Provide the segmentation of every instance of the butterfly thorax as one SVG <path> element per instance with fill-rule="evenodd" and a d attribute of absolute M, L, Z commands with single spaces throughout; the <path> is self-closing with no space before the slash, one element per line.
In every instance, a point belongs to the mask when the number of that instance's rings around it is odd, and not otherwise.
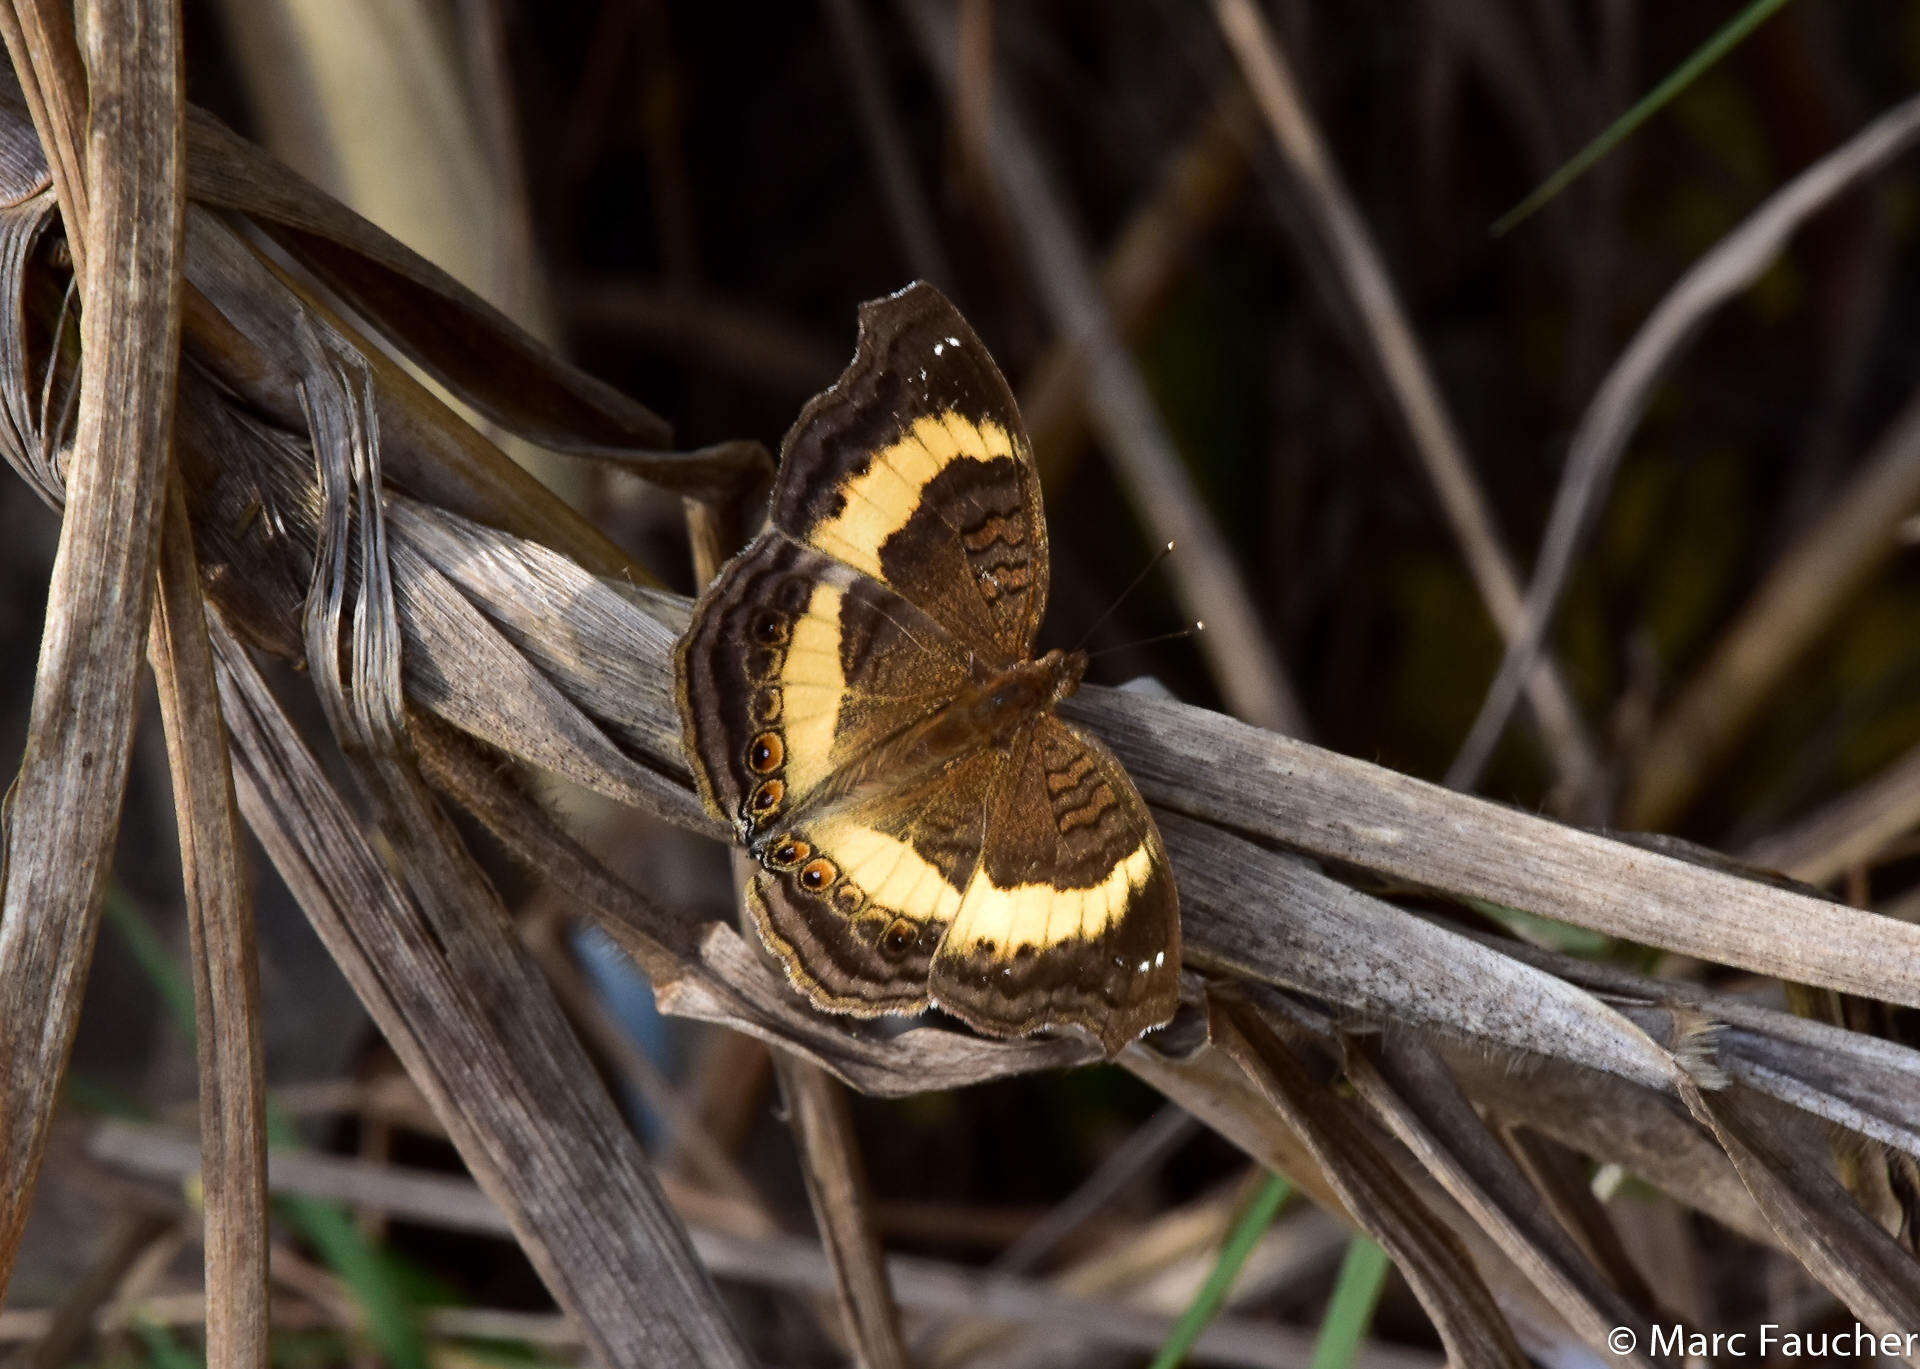
<path fill-rule="evenodd" d="M 954 757 L 1003 743 L 1035 715 L 1048 710 L 1078 689 L 1088 661 L 1085 652 L 1053 650 L 1035 660 L 1024 660 L 997 667 L 976 663 L 973 682 L 926 722 L 906 736 L 892 762 L 911 770 L 923 765 L 940 765 Z"/>

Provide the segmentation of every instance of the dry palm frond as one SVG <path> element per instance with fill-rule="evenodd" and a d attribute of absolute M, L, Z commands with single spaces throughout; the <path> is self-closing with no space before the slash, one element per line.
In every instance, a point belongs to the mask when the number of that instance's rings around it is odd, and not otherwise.
<path fill-rule="evenodd" d="M 467 292 L 207 119 L 185 116 L 181 252 L 141 260 L 183 296 L 174 436 L 180 510 L 198 567 L 188 587 L 186 547 L 159 542 L 162 586 L 202 591 L 239 807 L 472 1170 L 594 1353 L 608 1364 L 747 1363 L 698 1257 L 492 889 L 447 819 L 453 801 L 627 948 L 669 1012 L 725 1023 L 874 1093 L 906 1094 L 1085 1062 L 1097 1052 L 1075 1039 L 990 1042 L 930 1021 L 900 1031 L 813 1014 L 730 925 L 700 925 L 612 874 L 501 763 L 509 757 L 719 838 L 691 792 L 672 692 L 671 648 L 689 610 L 425 392 L 382 348 L 403 352 L 502 427 L 558 450 L 619 456 L 647 479 L 718 505 L 748 502 L 768 467 L 751 444 L 674 454 L 650 413 L 555 359 Z M 1518 1363 L 1519 1346 L 1594 1334 L 1630 1307 L 1596 1249 L 1543 1220 L 1498 1127 L 1517 1122 L 1633 1171 L 1793 1254 L 1875 1331 L 1920 1324 L 1920 1269 L 1831 1174 L 1823 1125 L 1920 1157 L 1920 1052 L 1835 1026 L 1487 936 L 1463 907 L 1500 904 L 1777 978 L 1920 1007 L 1920 928 L 1869 915 L 1687 849 L 1624 842 L 1471 798 L 1167 699 L 1089 688 L 1072 712 L 1112 743 L 1159 814 L 1182 888 L 1192 1011 L 1121 1063 L 1394 1250 L 1459 1363 Z M 108 546 L 88 481 L 109 417 L 163 451 L 166 411 L 146 399 L 108 416 L 115 292 L 86 277 L 76 351 L 63 263 L 49 247 L 56 199 L 24 100 L 1 98 L 0 439 L 21 477 L 68 511 L 67 538 Z M 53 964 L 0 955 L 11 1066 L 5 1264 L 31 1192 L 31 1137 L 42 1137 L 87 956 L 88 919 L 120 781 L 109 776 L 75 806 L 22 780 L 8 834 L 65 827 L 64 946 Z M 117 605 L 63 599 L 84 626 L 113 625 L 125 668 L 86 713 L 35 715 L 35 746 L 62 742 L 70 716 L 103 760 L 123 749 L 154 546 L 121 550 Z M 208 691 L 178 614 L 195 612 L 189 593 L 164 599 L 162 661 L 178 656 L 183 779 L 205 785 Z M 297 727 L 266 655 L 307 665 L 350 780 L 341 786 Z M 246 1022 L 246 986 L 216 972 L 238 952 L 208 922 L 208 1031 Z M 240 1086 L 252 1058 L 244 1042 L 210 1043 L 207 1087 Z M 163 461 L 122 476 L 152 528 L 167 500 Z M 20 932 L 33 864 L 15 860 L 3 944 Z M 110 273 L 118 240 L 107 232 L 67 258 Z M 243 1124 L 208 1167 L 258 1164 Z M 167 375 L 176 365 L 169 335 L 135 331 Z M 247 1302 L 230 1261 L 209 1296 Z M 1424 891 L 1418 910 L 1373 891 L 1385 885 Z M 77 376 L 82 380 L 77 437 L 62 420 Z M 89 180 L 96 207 L 115 182 Z"/>

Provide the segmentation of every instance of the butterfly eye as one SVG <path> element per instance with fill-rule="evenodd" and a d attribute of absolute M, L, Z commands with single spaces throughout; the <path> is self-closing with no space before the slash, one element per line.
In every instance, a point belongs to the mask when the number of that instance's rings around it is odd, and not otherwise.
<path fill-rule="evenodd" d="M 766 814 L 776 809 L 784 798 L 784 785 L 782 781 L 776 779 L 765 781 L 754 790 L 749 800 L 750 811 L 757 814 Z"/>
<path fill-rule="evenodd" d="M 782 866 L 792 866 L 807 858 L 811 853 L 810 844 L 786 836 L 771 852 L 770 859 L 774 864 Z"/>
<path fill-rule="evenodd" d="M 823 858 L 816 858 L 803 867 L 799 876 L 800 884 L 811 890 L 818 890 L 830 884 L 837 876 L 837 870 L 831 862 Z"/>
<path fill-rule="evenodd" d="M 748 751 L 748 764 L 756 773 L 767 774 L 779 769 L 784 760 L 784 747 L 781 736 L 775 732 L 769 731 L 761 734 L 754 739 Z"/>

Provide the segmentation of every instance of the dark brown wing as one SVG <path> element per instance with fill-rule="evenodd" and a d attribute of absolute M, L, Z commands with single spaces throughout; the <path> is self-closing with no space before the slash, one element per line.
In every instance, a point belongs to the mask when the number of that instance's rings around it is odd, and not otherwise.
<path fill-rule="evenodd" d="M 963 646 L 996 665 L 1028 657 L 1045 608 L 1049 572 L 1045 520 L 1031 450 L 1011 392 L 989 353 L 952 305 L 932 286 L 921 283 L 861 307 L 857 354 L 834 386 L 809 403 L 785 439 L 772 502 L 773 525 L 885 584 L 948 628 Z"/>
<path fill-rule="evenodd" d="M 748 889 L 748 907 L 763 941 L 781 959 L 790 980 L 820 1009 L 863 1016 L 917 1012 L 928 1006 L 930 961 L 961 901 L 961 888 L 977 859 L 987 792 L 1003 757 L 982 749 L 915 783 L 865 803 L 844 803 L 811 816 L 797 815 L 792 825 L 774 834 L 759 853 L 764 868 Z"/>
<path fill-rule="evenodd" d="M 986 1034 L 1016 1036 L 1053 1026 L 1077 1026 L 1099 1038 L 1110 1054 L 1171 1017 L 1178 1003 L 1179 927 L 1177 894 L 1163 844 L 1144 802 L 1115 758 L 1103 744 L 1045 713 L 1017 734 L 989 800 L 982 851 L 931 966 L 933 1002 Z"/>
<path fill-rule="evenodd" d="M 677 681 L 684 735 L 703 799 L 715 814 L 733 822 L 740 839 L 758 854 L 768 835 L 809 805 L 816 807 L 861 781 L 864 761 L 890 738 L 941 708 L 969 679 L 963 653 L 946 631 L 880 584 L 772 530 L 723 567 L 696 604 L 691 626 L 676 648 Z"/>

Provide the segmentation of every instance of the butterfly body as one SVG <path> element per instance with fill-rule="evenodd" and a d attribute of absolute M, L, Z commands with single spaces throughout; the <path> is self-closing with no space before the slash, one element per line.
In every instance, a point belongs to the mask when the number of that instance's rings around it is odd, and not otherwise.
<path fill-rule="evenodd" d="M 1098 741 L 1054 716 L 1054 706 L 1078 687 L 1087 662 L 1080 651 L 1032 654 L 1047 592 L 1046 530 L 1032 458 L 1009 390 L 978 339 L 939 292 L 920 284 L 862 309 L 860 348 L 841 381 L 806 407 L 784 444 L 768 527 L 704 590 L 676 657 L 687 748 L 702 796 L 762 866 L 745 895 L 756 929 L 816 1007 L 861 1015 L 916 1012 L 935 1004 L 994 1036 L 1067 1026 L 1091 1032 L 1112 1051 L 1169 1016 L 1177 1002 L 1178 902 L 1158 832 L 1125 772 Z"/>

